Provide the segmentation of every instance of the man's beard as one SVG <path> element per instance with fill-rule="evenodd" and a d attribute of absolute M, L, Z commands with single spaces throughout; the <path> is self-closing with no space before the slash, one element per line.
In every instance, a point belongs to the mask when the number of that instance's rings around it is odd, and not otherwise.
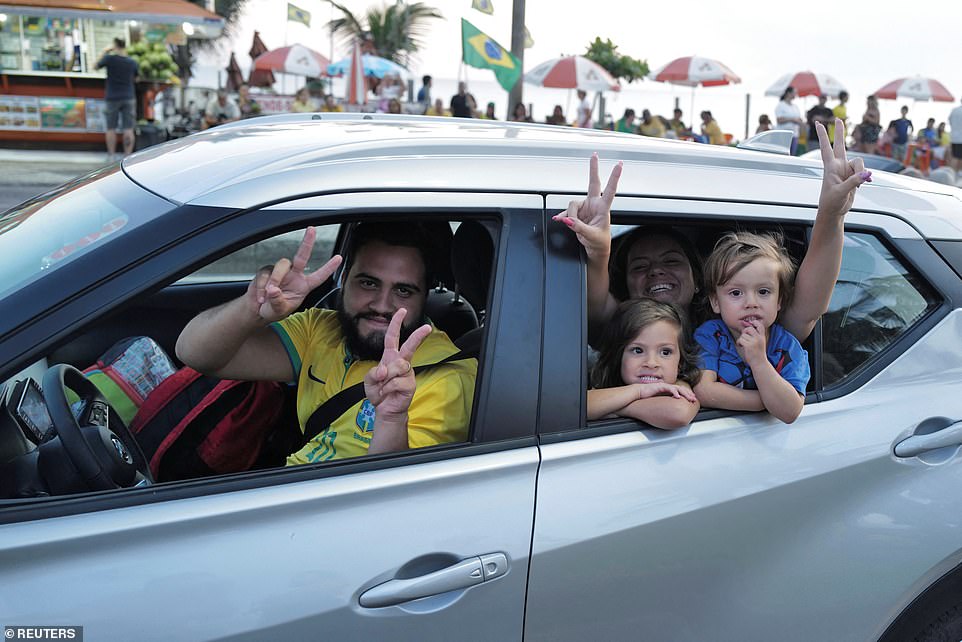
<path fill-rule="evenodd" d="M 366 337 L 361 336 L 359 328 L 359 321 L 364 318 L 383 319 L 389 323 L 393 315 L 384 315 L 368 312 L 350 316 L 344 308 L 343 295 L 339 293 L 336 312 L 348 350 L 355 359 L 365 361 L 379 361 L 383 355 L 385 332 L 372 332 Z M 406 317 L 400 331 L 399 346 L 403 344 L 416 328 L 426 323 L 426 319 L 423 315 L 420 319 L 414 320 Z"/>

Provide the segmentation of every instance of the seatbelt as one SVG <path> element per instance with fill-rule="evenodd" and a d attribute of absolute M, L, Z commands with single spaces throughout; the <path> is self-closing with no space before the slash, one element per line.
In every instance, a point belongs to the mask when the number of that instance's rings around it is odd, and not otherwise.
<path fill-rule="evenodd" d="M 363 381 L 340 391 L 326 401 L 314 411 L 307 421 L 305 427 L 304 437 L 300 447 L 309 442 L 320 433 L 326 431 L 332 423 L 365 397 Z M 415 375 L 427 369 L 450 362 L 471 358 L 477 358 L 478 350 L 475 346 L 453 354 L 438 362 L 418 366 L 413 368 Z"/>

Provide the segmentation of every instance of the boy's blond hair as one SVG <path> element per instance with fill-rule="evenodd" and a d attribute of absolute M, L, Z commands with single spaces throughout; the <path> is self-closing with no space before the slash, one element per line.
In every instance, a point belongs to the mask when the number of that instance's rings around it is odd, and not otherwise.
<path fill-rule="evenodd" d="M 783 246 L 781 234 L 772 233 L 764 235 L 741 231 L 727 233 L 719 239 L 704 266 L 704 278 L 707 294 L 714 298 L 717 288 L 730 281 L 737 272 L 756 259 L 769 259 L 776 262 L 779 288 L 779 303 L 783 310 L 791 299 L 796 263 Z"/>

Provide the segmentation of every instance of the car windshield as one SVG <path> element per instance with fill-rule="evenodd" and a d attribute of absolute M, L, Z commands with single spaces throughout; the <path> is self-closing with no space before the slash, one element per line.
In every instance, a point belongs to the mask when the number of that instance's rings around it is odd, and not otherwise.
<path fill-rule="evenodd" d="M 60 269 L 92 249 L 124 235 L 132 229 L 174 206 L 170 203 L 140 188 L 132 188 L 133 184 L 114 167 L 94 173 L 30 200 L 0 215 L 0 257 L 0 299 L 32 282 L 45 273 Z"/>

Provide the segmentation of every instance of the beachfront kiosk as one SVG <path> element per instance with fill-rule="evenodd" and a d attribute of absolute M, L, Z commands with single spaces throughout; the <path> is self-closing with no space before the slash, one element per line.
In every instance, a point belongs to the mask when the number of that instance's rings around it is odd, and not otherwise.
<path fill-rule="evenodd" d="M 102 142 L 104 133 L 103 105 L 105 72 L 95 67 L 104 50 L 117 36 L 131 43 L 140 41 L 182 46 L 190 39 L 207 39 L 219 36 L 225 23 L 220 16 L 184 0 L 0 0 L 0 141 L 84 143 Z"/>

